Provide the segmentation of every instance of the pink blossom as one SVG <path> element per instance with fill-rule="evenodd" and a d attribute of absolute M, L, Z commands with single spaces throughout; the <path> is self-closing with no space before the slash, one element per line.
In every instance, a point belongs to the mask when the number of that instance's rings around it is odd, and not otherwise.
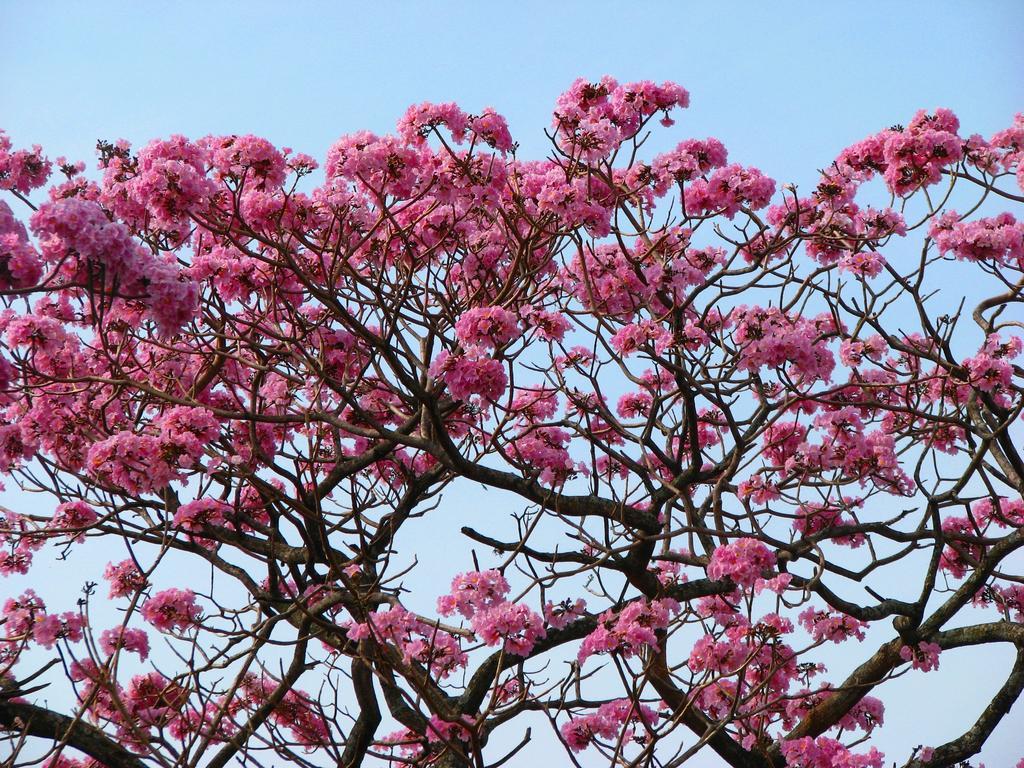
<path fill-rule="evenodd" d="M 1020 266 L 1024 260 L 1024 223 L 1019 223 L 1013 215 L 1007 212 L 991 218 L 983 218 L 971 221 L 962 221 L 956 212 L 949 210 L 933 220 L 929 231 L 941 254 L 952 252 L 958 259 Z"/>
<path fill-rule="evenodd" d="M 86 285 L 96 282 L 92 274 L 98 272 L 106 277 L 105 289 L 119 298 L 141 300 L 162 332 L 171 335 L 195 314 L 198 296 L 196 286 L 185 278 L 174 262 L 155 257 L 146 249 L 135 242 L 124 225 L 110 220 L 97 204 L 75 198 L 43 204 L 31 219 L 32 228 L 40 240 L 40 248 L 45 262 L 60 263 L 61 272 L 71 281 Z M 75 255 L 68 259 L 69 252 Z"/>
<path fill-rule="evenodd" d="M 462 355 L 454 355 L 443 350 L 435 359 L 430 369 L 431 376 L 443 378 L 453 398 L 463 400 L 476 396 L 492 401 L 497 400 L 505 392 L 508 382 L 504 364 L 500 361 L 485 356 L 477 348 Z"/>
<path fill-rule="evenodd" d="M 366 615 L 366 623 L 352 623 L 347 630 L 349 638 L 356 641 L 371 638 L 396 645 L 406 662 L 414 661 L 427 667 L 433 673 L 443 678 L 466 666 L 468 659 L 457 638 L 433 624 L 422 620 L 397 604 L 386 611 Z"/>
<path fill-rule="evenodd" d="M 836 643 L 840 643 L 851 637 L 855 637 L 862 642 L 866 637 L 864 630 L 868 625 L 864 622 L 849 616 L 839 614 L 826 610 L 820 610 L 813 607 L 809 607 L 799 614 L 800 623 L 816 642 L 830 641 Z"/>
<path fill-rule="evenodd" d="M 623 357 L 627 357 L 649 344 L 653 347 L 654 353 L 659 355 L 664 353 L 670 346 L 672 342 L 672 336 L 670 332 L 659 324 L 652 321 L 644 321 L 624 326 L 611 337 L 610 342 L 613 348 Z"/>
<path fill-rule="evenodd" d="M 523 322 L 528 326 L 535 329 L 540 338 L 549 341 L 562 341 L 571 327 L 569 322 L 562 314 L 528 307 L 521 311 Z"/>
<path fill-rule="evenodd" d="M 779 746 L 789 768 L 883 768 L 884 755 L 873 747 L 865 754 L 855 754 L 835 740 L 824 736 L 808 737 L 791 740 L 783 740 Z"/>
<path fill-rule="evenodd" d="M 963 142 L 957 134 L 959 122 L 953 113 L 945 109 L 938 109 L 933 116 L 919 110 L 905 130 L 893 130 L 886 132 L 882 154 L 885 181 L 894 194 L 905 195 L 922 187 L 939 182 L 942 177 L 942 169 L 959 161 L 963 153 Z"/>
<path fill-rule="evenodd" d="M 149 650 L 149 643 L 147 634 L 143 630 L 131 628 L 123 629 L 118 629 L 103 630 L 100 637 L 99 646 L 107 655 L 112 655 L 120 649 L 138 654 L 141 661 L 147 660 Z"/>
<path fill-rule="evenodd" d="M 938 644 L 927 642 L 922 642 L 914 646 L 908 645 L 901 646 L 900 657 L 905 661 L 911 662 L 912 668 L 926 672 L 938 669 L 939 665 L 939 656 L 942 649 Z"/>
<path fill-rule="evenodd" d="M 454 101 L 440 104 L 425 102 L 418 105 L 410 106 L 398 123 L 398 135 L 409 144 L 423 144 L 437 126 L 445 126 L 455 142 L 460 143 L 464 140 L 469 121 L 468 117 Z"/>
<path fill-rule="evenodd" d="M 622 740 L 626 742 L 636 740 L 644 741 L 648 731 L 654 728 L 658 720 L 658 713 L 648 705 L 634 703 L 631 699 L 620 699 L 600 705 L 595 713 L 571 719 L 560 727 L 562 737 L 573 752 L 581 751 L 590 745 L 595 737 L 610 741 L 617 741 L 624 726 L 633 724 Z"/>
<path fill-rule="evenodd" d="M 764 474 L 758 474 L 753 476 L 748 480 L 739 483 L 737 491 L 737 496 L 741 499 L 751 499 L 755 504 L 764 505 L 771 501 L 781 499 L 781 495 L 777 486 L 766 480 Z"/>
<path fill-rule="evenodd" d="M 135 158 L 131 157 L 127 143 L 111 147 L 101 159 L 105 168 L 102 199 L 105 205 L 127 221 L 140 225 L 149 217 L 154 227 L 173 233 L 179 241 L 186 233 L 190 214 L 198 213 L 211 203 L 217 191 L 217 184 L 206 175 L 210 151 L 178 134 L 166 140 L 154 140 L 141 149 Z"/>
<path fill-rule="evenodd" d="M 372 192 L 403 198 L 411 197 L 421 182 L 420 172 L 424 169 L 419 152 L 402 145 L 394 136 L 379 137 L 367 131 L 361 131 L 341 138 L 328 150 L 325 169 L 328 179 L 337 178 L 352 182 Z"/>
<path fill-rule="evenodd" d="M 42 153 L 41 145 L 33 145 L 31 150 L 12 150 L 12 144 L 5 131 L 0 131 L 0 189 L 14 191 L 24 195 L 45 184 L 51 173 L 52 164 Z"/>
<path fill-rule="evenodd" d="M 568 431 L 555 427 L 529 427 L 518 434 L 508 447 L 509 455 L 529 468 L 538 472 L 538 480 L 545 485 L 556 485 L 565 481 L 576 473 L 577 465 L 572 459 L 566 447 L 572 438 Z"/>
<path fill-rule="evenodd" d="M 545 621 L 554 629 L 561 629 L 585 614 L 586 603 L 581 597 L 575 600 L 567 599 L 558 603 L 546 602 L 543 611 Z"/>
<path fill-rule="evenodd" d="M 493 606 L 476 610 L 471 621 L 473 629 L 482 639 L 485 644 L 492 646 L 500 644 L 506 652 L 524 657 L 528 656 L 538 641 L 546 636 L 541 617 L 524 605 L 507 602 L 503 602 Z"/>
<path fill-rule="evenodd" d="M 104 571 L 104 576 L 111 584 L 109 596 L 111 598 L 131 596 L 139 592 L 146 587 L 148 583 L 143 575 L 138 569 L 134 561 L 129 559 L 115 564 L 109 562 Z"/>
<path fill-rule="evenodd" d="M 143 603 L 141 611 L 144 619 L 158 629 L 165 632 L 186 629 L 195 625 L 201 617 L 202 610 L 195 602 L 195 594 L 190 590 L 171 588 L 156 593 Z"/>
<path fill-rule="evenodd" d="M 251 135 L 242 136 L 208 137 L 199 143 L 209 152 L 215 178 L 243 182 L 248 185 L 262 187 L 278 187 L 285 181 L 285 156 L 265 139 Z"/>
<path fill-rule="evenodd" d="M 685 208 L 688 215 L 695 216 L 719 213 L 731 219 L 743 206 L 752 210 L 758 210 L 767 206 L 775 192 L 776 186 L 775 181 L 763 174 L 757 168 L 745 168 L 739 165 L 734 164 L 715 170 L 707 180 L 697 179 L 686 188 L 684 194 Z"/>
<path fill-rule="evenodd" d="M 84 618 L 81 614 L 72 612 L 65 612 L 61 614 L 48 614 L 42 617 L 37 617 L 32 634 L 34 641 L 44 648 L 51 649 L 58 639 L 65 639 L 71 642 L 77 642 L 81 640 L 83 635 L 82 631 L 85 624 Z"/>
<path fill-rule="evenodd" d="M 843 256 L 839 262 L 839 269 L 864 277 L 875 277 L 881 274 L 886 262 L 882 255 L 873 251 L 861 251 Z"/>
<path fill-rule="evenodd" d="M 644 648 L 658 648 L 657 631 L 667 628 L 672 614 L 680 610 L 679 604 L 670 597 L 660 600 L 647 601 L 639 600 L 631 603 L 620 612 L 608 611 L 601 615 L 597 629 L 585 638 L 578 653 L 578 659 L 581 664 L 592 655 L 604 653 L 621 653 L 627 658 L 636 655 Z"/>
<path fill-rule="evenodd" d="M 203 498 L 185 504 L 179 507 L 173 518 L 173 524 L 177 527 L 190 533 L 200 533 L 205 526 L 219 527 L 224 525 L 231 511 L 231 507 L 218 499 L 208 498 Z"/>
<path fill-rule="evenodd" d="M 717 547 L 712 553 L 707 569 L 708 577 L 715 580 L 728 578 L 741 587 L 752 587 L 757 580 L 762 577 L 764 571 L 775 568 L 776 560 L 770 549 L 758 540 L 750 538 L 740 538 L 730 543 Z"/>
<path fill-rule="evenodd" d="M 491 608 L 504 603 L 504 598 L 509 590 L 509 584 L 498 570 L 489 570 L 478 572 L 468 572 L 456 576 L 451 583 L 451 593 L 438 598 L 438 609 L 441 614 L 447 616 L 457 611 L 467 618 L 472 618 L 477 611 Z"/>
<path fill-rule="evenodd" d="M 652 163 L 651 171 L 657 182 L 654 189 L 656 195 L 660 196 L 667 193 L 671 183 L 682 184 L 724 166 L 727 160 L 727 150 L 721 142 L 713 137 L 703 140 L 689 139 L 678 144 L 673 151 L 657 156 Z"/>
<path fill-rule="evenodd" d="M 463 313 L 455 325 L 457 337 L 464 346 L 477 346 L 487 348 L 502 347 L 520 334 L 518 319 L 514 313 L 500 307 L 479 307 L 470 309 Z"/>
<path fill-rule="evenodd" d="M 800 383 L 829 380 L 835 365 L 834 356 L 821 337 L 833 331 L 831 318 L 822 316 L 814 319 L 788 316 L 775 307 L 765 308 L 740 306 L 734 313 L 736 328 L 733 336 L 740 349 L 740 368 L 754 372 L 765 367 L 790 369 Z"/>
<path fill-rule="evenodd" d="M 646 417 L 650 414 L 653 404 L 653 398 L 649 393 L 643 392 L 634 392 L 623 395 L 619 400 L 616 407 L 616 411 L 618 415 L 624 418 L 636 418 L 642 416 Z"/>
<path fill-rule="evenodd" d="M 85 531 L 98 520 L 98 516 L 93 508 L 84 501 L 72 501 L 60 504 L 57 508 L 49 526 L 53 530 L 69 534 L 70 540 L 81 543 L 85 538 Z"/>

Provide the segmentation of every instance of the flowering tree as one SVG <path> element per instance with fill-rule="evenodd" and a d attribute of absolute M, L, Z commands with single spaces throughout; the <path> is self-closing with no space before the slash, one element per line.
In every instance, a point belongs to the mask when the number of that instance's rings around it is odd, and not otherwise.
<path fill-rule="evenodd" d="M 1024 115 L 992 138 L 964 137 L 948 109 L 916 116 L 844 150 L 807 194 L 729 160 L 718 139 L 687 139 L 663 155 L 644 152 L 655 122 L 689 103 L 681 86 L 579 80 L 556 102 L 549 160 L 523 161 L 501 115 L 434 103 L 411 107 L 392 136 L 353 133 L 331 147 L 323 164 L 250 135 L 99 144 L 101 181 L 84 176 L 85 167 L 1 142 L 0 284 L 6 308 L 0 316 L 0 468 L 25 493 L 3 514 L 1 571 L 16 582 L 28 573 L 40 593 L 59 577 L 69 588 L 47 597 L 12 588 L 0 612 L 0 718 L 12 764 L 62 767 L 405 764 L 412 766 L 510 766 L 539 726 L 565 747 L 556 765 L 676 766 L 708 751 L 735 768 L 882 766 L 871 740 L 892 678 L 941 673 L 941 659 L 967 646 L 1008 643 L 1017 656 L 998 690 L 963 733 L 889 757 L 912 768 L 953 765 L 976 754 L 1024 688 L 1024 461 L 1020 447 L 1024 224 L 999 208 L 1024 203 Z M 415 559 L 424 527 L 454 504 L 465 527 L 447 530 L 449 573 L 424 574 Z M 512 512 L 467 506 L 467 480 Z M 109 561 L 99 585 L 78 577 L 96 556 Z M 847 671 L 831 675 L 821 659 L 847 659 Z M 68 561 L 63 571 L 37 565 L 55 554 Z"/>

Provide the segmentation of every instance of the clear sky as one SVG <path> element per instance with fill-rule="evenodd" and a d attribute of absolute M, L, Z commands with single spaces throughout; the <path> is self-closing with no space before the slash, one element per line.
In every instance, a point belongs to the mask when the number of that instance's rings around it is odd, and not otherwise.
<path fill-rule="evenodd" d="M 692 103 L 665 140 L 716 135 L 737 162 L 756 165 L 779 180 L 806 183 L 845 146 L 885 126 L 907 122 L 918 108 L 950 107 L 960 115 L 964 133 L 992 134 L 1024 109 L 1024 0 L 946 2 L 942 1 L 702 2 L 345 3 L 341 2 L 46 2 L 42 0 L 0 0 L 0 124 L 18 145 L 41 143 L 51 157 L 92 160 L 96 139 L 127 138 L 137 143 L 168 134 L 255 133 L 320 158 L 339 135 L 359 129 L 387 132 L 409 104 L 425 100 L 455 100 L 472 112 L 491 105 L 508 118 L 522 158 L 543 155 L 553 99 L 577 76 L 678 81 L 691 91 Z M 980 662 L 942 657 L 953 677 L 926 679 L 916 692 L 908 681 L 890 705 L 887 731 L 895 738 L 905 729 L 924 740 L 949 738 L 961 707 L 978 712 L 980 698 L 996 685 Z M 986 754 L 989 768 L 1000 768 L 1019 756 L 1024 709 L 1020 706 L 998 732 Z M 958 689 L 924 719 L 916 702 L 941 700 L 951 678 Z"/>

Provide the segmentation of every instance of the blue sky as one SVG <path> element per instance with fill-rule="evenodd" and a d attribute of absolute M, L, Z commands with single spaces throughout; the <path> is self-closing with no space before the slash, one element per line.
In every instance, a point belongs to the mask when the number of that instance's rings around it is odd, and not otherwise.
<path fill-rule="evenodd" d="M 425 100 L 455 100 L 472 112 L 490 105 L 507 117 L 523 158 L 542 156 L 554 98 L 578 75 L 678 81 L 691 91 L 691 107 L 661 139 L 668 145 L 689 136 L 718 136 L 738 163 L 757 165 L 777 179 L 808 184 L 841 148 L 884 126 L 907 122 L 917 108 L 950 107 L 960 115 L 964 133 L 992 134 L 1024 109 L 1024 2 L 869 2 L 675 3 L 526 2 L 482 8 L 476 3 L 146 2 L 0 2 L 0 124 L 18 145 L 40 142 L 50 155 L 92 161 L 95 139 L 127 138 L 136 143 L 167 134 L 254 133 L 320 158 L 339 135 L 360 129 L 387 132 L 409 104 Z M 948 677 L 906 680 L 890 707 L 890 728 L 895 744 L 902 729 L 940 740 L 962 723 L 951 703 L 918 720 L 916 701 L 939 698 L 952 679 L 967 709 L 975 710 L 994 682 L 976 660 L 943 658 Z M 1008 764 L 1024 721 L 1024 711 L 1016 711 L 997 733 L 986 755 L 990 768 Z"/>
<path fill-rule="evenodd" d="M 692 104 L 671 136 L 718 135 L 738 162 L 757 164 L 780 179 L 806 181 L 843 146 L 881 127 L 908 120 L 916 108 L 946 106 L 959 112 L 967 132 L 989 133 L 1008 124 L 1014 112 L 1024 109 L 1024 46 L 1020 45 L 1024 2 L 863 2 L 684 3 L 519 2 L 514 5 L 463 3 L 277 3 L 253 2 L 7 2 L 1 3 L 0 120 L 17 142 L 41 142 L 54 154 L 90 158 L 96 138 L 146 140 L 171 133 L 251 132 L 320 156 L 339 134 L 358 129 L 387 131 L 411 102 L 455 99 L 471 111 L 490 105 L 507 116 L 524 155 L 542 154 L 553 100 L 575 77 L 613 74 L 620 79 L 675 79 L 691 90 Z"/>

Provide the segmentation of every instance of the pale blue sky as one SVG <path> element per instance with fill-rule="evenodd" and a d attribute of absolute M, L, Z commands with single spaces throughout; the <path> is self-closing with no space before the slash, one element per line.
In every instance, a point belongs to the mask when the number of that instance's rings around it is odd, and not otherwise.
<path fill-rule="evenodd" d="M 146 140 L 171 133 L 252 132 L 317 156 L 340 134 L 357 129 L 388 130 L 410 102 L 455 99 L 472 111 L 490 104 L 509 119 L 524 156 L 542 153 L 553 100 L 576 77 L 612 74 L 621 79 L 676 79 L 692 92 L 692 104 L 671 136 L 719 135 L 737 161 L 760 165 L 775 177 L 806 182 L 845 145 L 891 123 L 906 122 L 916 108 L 946 106 L 959 112 L 967 132 L 989 133 L 1008 124 L 1014 112 L 1024 109 L 1024 3 L 1017 0 L 998 2 L 884 2 L 659 3 L 541 2 L 496 3 L 162 2 L 54 2 L 0 0 L 0 121 L 18 142 L 41 142 L 54 154 L 90 157 L 96 138 Z"/>
<path fill-rule="evenodd" d="M 40 142 L 50 155 L 86 160 L 92 167 L 95 139 L 125 137 L 136 143 L 167 134 L 254 133 L 319 157 L 339 135 L 363 128 L 386 132 L 411 102 L 454 99 L 472 112 L 489 105 L 507 116 L 524 158 L 543 155 L 553 99 L 578 75 L 678 81 L 691 91 L 692 105 L 659 140 L 668 145 L 688 136 L 718 135 L 736 161 L 759 166 L 775 178 L 807 184 L 846 145 L 882 127 L 907 122 L 917 108 L 950 107 L 959 114 L 965 133 L 992 134 L 1024 108 L 1024 4 L 1021 0 L 960 2 L 710 2 L 611 3 L 587 2 L 484 4 L 469 3 L 187 2 L 53 2 L 0 0 L 0 124 L 18 145 Z M 978 700 L 996 685 L 977 660 L 947 654 L 942 661 L 945 675 L 901 681 L 880 746 L 906 743 L 907 731 L 937 741 L 964 724 L 956 710 L 979 710 Z M 1017 757 L 1024 714 L 1019 708 L 996 734 L 985 756 L 990 768 L 1001 768 Z M 948 703 L 919 719 L 917 701 L 940 699 L 952 682 L 963 705 Z"/>

